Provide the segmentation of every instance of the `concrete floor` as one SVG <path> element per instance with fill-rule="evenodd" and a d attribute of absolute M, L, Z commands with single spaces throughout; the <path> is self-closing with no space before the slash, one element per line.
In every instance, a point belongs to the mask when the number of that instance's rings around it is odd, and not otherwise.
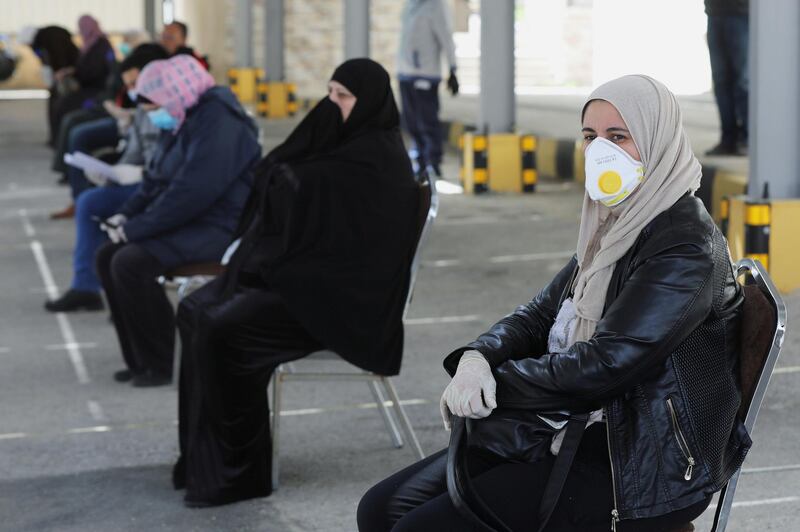
<path fill-rule="evenodd" d="M 74 224 L 48 221 L 46 214 L 68 203 L 67 189 L 54 185 L 56 176 L 49 169 L 51 153 L 44 145 L 44 101 L 0 102 L 0 298 L 0 530 L 94 531 L 145 530 L 353 531 L 358 500 L 367 487 L 415 460 L 409 449 L 394 450 L 365 385 L 293 383 L 287 386 L 282 439 L 282 487 L 272 497 L 214 509 L 189 511 L 170 487 L 169 471 L 176 454 L 176 392 L 170 388 L 139 390 L 112 382 L 111 373 L 122 366 L 118 346 L 105 312 L 53 316 L 41 308 L 47 294 L 69 286 Z M 396 384 L 426 453 L 447 445 L 436 405 L 447 378 L 441 367 L 442 356 L 475 336 L 533 294 L 560 268 L 575 246 L 582 189 L 571 183 L 544 182 L 534 196 L 443 196 L 441 213 L 426 249 L 407 326 L 404 365 Z M 728 531 L 795 530 L 800 516 L 800 380 L 800 337 L 790 324 L 786 346 L 760 417 Z M 545 98 L 519 111 L 531 131 L 569 136 L 576 130 L 574 100 Z M 688 126 L 699 151 L 714 142 L 713 107 L 700 101 Z M 294 122 L 272 123 L 265 126 L 266 146 L 273 146 L 288 133 Z M 445 115 L 472 114 L 469 98 L 444 102 Z M 800 296 L 787 297 L 791 316 L 800 309 Z M 456 176 L 455 156 L 444 169 L 449 176 Z M 697 530 L 708 530 L 709 515 L 700 519 Z"/>

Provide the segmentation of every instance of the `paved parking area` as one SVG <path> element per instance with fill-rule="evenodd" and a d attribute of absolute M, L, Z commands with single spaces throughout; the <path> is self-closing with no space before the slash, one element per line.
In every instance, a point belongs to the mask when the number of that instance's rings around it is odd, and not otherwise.
<path fill-rule="evenodd" d="M 282 431 L 282 487 L 272 497 L 215 509 L 185 510 L 179 493 L 171 490 L 168 471 L 176 455 L 176 391 L 170 388 L 139 390 L 113 382 L 110 375 L 122 365 L 114 332 L 105 312 L 62 315 L 47 314 L 41 307 L 46 297 L 69 286 L 74 230 L 71 221 L 51 222 L 46 215 L 67 203 L 67 190 L 54 184 L 56 176 L 49 169 L 51 153 L 44 145 L 44 101 L 0 101 L 0 411 L 0 530 L 95 531 L 138 530 L 351 531 L 355 529 L 355 508 L 362 493 L 374 483 L 414 460 L 410 449 L 393 450 L 366 385 L 291 383 L 286 387 L 286 413 Z M 406 349 L 402 374 L 395 382 L 426 452 L 434 452 L 447 443 L 438 415 L 437 400 L 448 379 L 441 368 L 441 356 L 474 336 L 537 291 L 571 255 L 576 237 L 582 189 L 571 183 L 544 182 L 536 194 L 524 196 L 483 196 L 443 195 L 441 212 L 426 250 L 406 331 Z M 800 512 L 800 338 L 790 320 L 788 339 L 754 436 L 755 443 L 742 478 L 729 531 L 796 530 Z M 550 131 L 576 119 L 573 112 L 548 101 L 537 116 L 535 104 L 524 117 Z M 265 125 L 266 145 L 275 145 L 292 128 L 292 121 Z M 713 123 L 703 122 L 691 134 L 703 144 Z M 791 316 L 800 311 L 800 296 L 787 297 Z M 453 180 L 457 169 L 452 155 L 445 171 Z M 698 530 L 709 530 L 708 514 L 698 522 Z M 447 105 L 444 112 L 465 112 Z"/>

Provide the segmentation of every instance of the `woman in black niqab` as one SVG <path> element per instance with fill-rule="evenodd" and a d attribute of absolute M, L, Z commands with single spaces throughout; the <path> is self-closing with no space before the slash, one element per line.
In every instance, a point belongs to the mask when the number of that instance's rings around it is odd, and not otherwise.
<path fill-rule="evenodd" d="M 398 114 L 388 75 L 380 65 L 366 58 L 344 62 L 331 76 L 356 96 L 356 103 L 346 121 L 338 106 L 325 97 L 282 144 L 270 152 L 256 168 L 256 186 L 240 225 L 241 242 L 224 275 L 186 298 L 179 308 L 178 319 L 183 348 L 179 401 L 181 456 L 172 474 L 176 488 L 187 487 L 186 505 L 215 505 L 271 494 L 271 451 L 266 388 L 275 366 L 321 349 L 330 349 L 365 370 L 392 376 L 399 371 L 403 340 L 402 314 L 408 287 L 409 268 L 417 238 L 418 188 L 400 135 Z"/>

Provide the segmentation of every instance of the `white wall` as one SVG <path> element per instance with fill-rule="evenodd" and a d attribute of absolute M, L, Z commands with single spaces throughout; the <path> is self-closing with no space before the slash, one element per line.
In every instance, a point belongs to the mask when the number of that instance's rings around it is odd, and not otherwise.
<path fill-rule="evenodd" d="M 49 25 L 60 25 L 75 33 L 77 32 L 77 19 L 84 14 L 90 14 L 98 20 L 106 32 L 119 32 L 134 28 L 143 28 L 144 9 L 142 0 L 0 0 L 0 33 L 10 33 L 15 34 L 23 27 L 29 25 L 37 27 Z"/>

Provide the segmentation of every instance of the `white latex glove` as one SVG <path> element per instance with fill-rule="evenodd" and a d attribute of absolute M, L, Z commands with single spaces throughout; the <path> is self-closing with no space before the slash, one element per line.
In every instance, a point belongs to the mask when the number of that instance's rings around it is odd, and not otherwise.
<path fill-rule="evenodd" d="M 88 171 L 84 171 L 84 174 L 87 180 L 88 180 L 93 184 L 97 186 L 104 186 L 107 181 L 107 177 L 99 172 Z"/>
<path fill-rule="evenodd" d="M 123 214 L 115 214 L 100 224 L 100 228 L 106 232 L 110 240 L 115 244 L 128 241 L 124 232 L 123 226 L 127 219 Z"/>
<path fill-rule="evenodd" d="M 476 419 L 487 417 L 497 405 L 496 398 L 496 382 L 492 374 L 490 365 L 482 354 L 476 351 L 467 351 L 462 355 L 455 375 L 444 391 L 440 401 L 440 409 L 446 430 L 450 430 L 450 423 L 449 414 Z"/>
<path fill-rule="evenodd" d="M 126 164 L 118 164 L 113 167 L 114 174 L 117 182 L 121 185 L 126 185 L 138 183 L 142 180 L 142 172 L 143 168 L 141 166 Z"/>

